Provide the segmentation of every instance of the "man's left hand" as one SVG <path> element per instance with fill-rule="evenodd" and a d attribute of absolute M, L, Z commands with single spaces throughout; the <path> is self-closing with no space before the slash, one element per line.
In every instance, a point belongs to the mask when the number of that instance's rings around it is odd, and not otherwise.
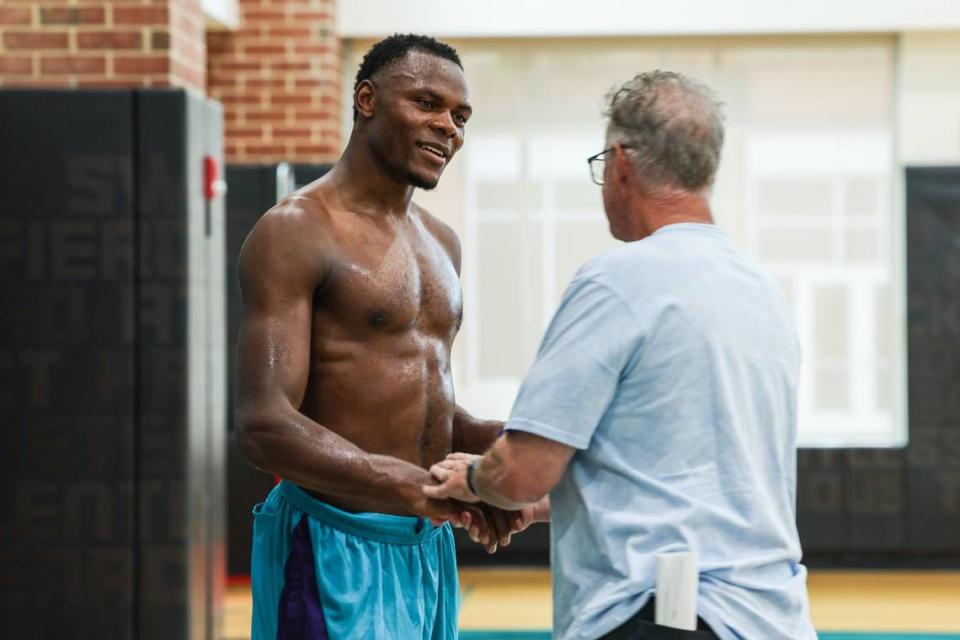
<path fill-rule="evenodd" d="M 452 453 L 445 459 L 431 466 L 430 473 L 439 484 L 433 485 L 424 485 L 423 490 L 425 496 L 435 499 L 453 499 L 468 503 L 474 503 L 479 502 L 479 498 L 470 490 L 467 481 L 467 470 L 470 463 L 478 460 L 483 456 L 463 453 Z"/>
<path fill-rule="evenodd" d="M 465 528 L 474 541 L 484 545 L 489 553 L 494 553 L 498 548 L 509 545 L 512 534 L 525 530 L 535 521 L 535 508 L 531 506 L 517 511 L 508 511 L 486 504 L 478 505 L 482 512 L 473 516 L 468 509 L 461 516 L 452 520 L 454 525 Z M 429 497 L 442 496 L 468 503 L 477 503 L 480 499 L 470 491 L 467 482 L 467 469 L 470 463 L 483 457 L 478 455 L 462 453 L 450 453 L 447 458 L 431 467 L 430 473 L 440 484 L 423 486 L 424 494 Z"/>

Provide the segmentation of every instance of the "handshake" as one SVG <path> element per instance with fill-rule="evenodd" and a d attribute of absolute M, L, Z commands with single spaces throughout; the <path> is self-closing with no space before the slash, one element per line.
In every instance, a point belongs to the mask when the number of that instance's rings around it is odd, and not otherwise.
<path fill-rule="evenodd" d="M 548 498 L 517 510 L 507 510 L 481 502 L 480 498 L 473 492 L 468 481 L 468 471 L 471 463 L 479 461 L 483 456 L 464 453 L 451 453 L 443 460 L 431 466 L 429 472 L 434 483 L 422 486 L 424 498 L 434 507 L 448 512 L 444 515 L 431 515 L 430 519 L 435 526 L 444 522 L 450 522 L 454 527 L 466 529 L 472 541 L 483 545 L 489 554 L 495 553 L 499 547 L 508 547 L 513 534 L 523 531 L 535 522 L 549 520 Z"/>

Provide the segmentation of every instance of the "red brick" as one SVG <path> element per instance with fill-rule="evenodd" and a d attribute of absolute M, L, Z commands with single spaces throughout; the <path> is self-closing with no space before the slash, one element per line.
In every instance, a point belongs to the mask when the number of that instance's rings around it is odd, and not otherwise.
<path fill-rule="evenodd" d="M 113 23 L 119 25 L 155 25 L 168 23 L 169 17 L 168 12 L 166 7 L 125 7 L 113 6 Z"/>
<path fill-rule="evenodd" d="M 246 82 L 246 86 L 252 88 L 283 88 L 287 85 L 283 78 L 269 78 L 267 79 L 248 79 Z"/>
<path fill-rule="evenodd" d="M 246 153 L 252 155 L 267 155 L 271 156 L 276 155 L 281 155 L 286 153 L 286 147 L 283 145 L 257 145 L 251 144 L 246 146 Z"/>
<path fill-rule="evenodd" d="M 101 24 L 105 22 L 105 10 L 101 7 L 60 7 L 56 8 L 44 7 L 41 10 L 41 23 L 45 25 Z"/>
<path fill-rule="evenodd" d="M 106 63 L 104 57 L 92 57 L 61 56 L 57 57 L 45 57 L 41 59 L 41 73 L 48 74 L 103 74 L 106 70 Z"/>
<path fill-rule="evenodd" d="M 247 23 L 243 23 L 245 24 L 241 28 L 233 33 L 236 37 L 241 39 L 252 38 L 260 38 L 264 36 L 265 26 L 255 23 Z"/>
<path fill-rule="evenodd" d="M 309 39 L 313 32 L 310 28 L 296 27 L 270 27 L 268 30 L 269 37 L 278 38 L 298 38 Z"/>
<path fill-rule="evenodd" d="M 332 140 L 339 141 L 342 133 L 340 124 L 339 120 L 328 120 L 318 124 L 317 128 L 323 140 L 328 142 Z"/>
<path fill-rule="evenodd" d="M 263 138 L 265 133 L 265 129 L 258 127 L 227 127 L 225 131 L 227 138 L 241 138 L 245 137 L 248 138 L 252 137 L 259 138 Z"/>
<path fill-rule="evenodd" d="M 75 83 L 73 79 L 63 76 L 59 78 L 32 79 L 18 78 L 14 78 L 6 79 L 0 78 L 0 86 L 12 88 L 31 88 L 62 87 L 71 86 Z"/>
<path fill-rule="evenodd" d="M 0 73 L 5 74 L 23 74 L 27 75 L 31 74 L 33 69 L 32 58 L 28 57 L 10 57 L 0 55 Z"/>
<path fill-rule="evenodd" d="M 22 49 L 64 49 L 68 47 L 68 34 L 64 32 L 8 32 L 3 35 L 5 45 L 7 49 L 15 50 Z"/>
<path fill-rule="evenodd" d="M 102 78 L 98 79 L 79 79 L 76 86 L 87 88 L 115 88 L 134 87 L 141 86 L 141 80 L 137 78 L 121 79 L 111 79 Z"/>
<path fill-rule="evenodd" d="M 316 44 L 298 43 L 294 42 L 292 46 L 293 52 L 295 54 L 326 54 L 332 52 L 331 48 L 325 45 Z"/>
<path fill-rule="evenodd" d="M 214 74 L 210 74 L 208 82 L 208 87 L 211 91 L 215 89 L 234 89 L 239 87 L 240 80 L 235 76 L 227 76 Z"/>
<path fill-rule="evenodd" d="M 274 127 L 272 132 L 274 137 L 279 138 L 309 138 L 311 132 L 309 128 L 294 128 Z"/>
<path fill-rule="evenodd" d="M 107 50 L 140 49 L 142 46 L 142 37 L 140 32 L 130 31 L 98 31 L 94 32 L 77 32 L 77 46 L 81 49 L 102 49 Z"/>
<path fill-rule="evenodd" d="M 217 99 L 226 105 L 259 105 L 261 102 L 261 98 L 256 95 L 245 95 L 242 94 L 238 95 L 222 95 Z"/>
<path fill-rule="evenodd" d="M 311 96 L 297 93 L 286 93 L 278 92 L 269 96 L 269 100 L 271 103 L 280 105 L 287 104 L 295 105 L 298 104 L 305 105 L 311 103 Z"/>
<path fill-rule="evenodd" d="M 282 44 L 279 45 L 275 44 L 269 44 L 265 45 L 248 45 L 243 47 L 244 53 L 251 55 L 265 55 L 286 54 L 286 46 Z"/>
<path fill-rule="evenodd" d="M 270 69 L 274 71 L 307 71 L 311 69 L 311 64 L 307 61 L 298 61 L 294 62 L 290 61 L 284 62 L 275 62 L 270 64 Z"/>
<path fill-rule="evenodd" d="M 32 19 L 32 12 L 30 8 L 10 7 L 0 7 L 0 24 L 30 24 Z"/>
<path fill-rule="evenodd" d="M 211 76 L 211 78 L 215 78 L 232 83 L 238 83 L 247 76 L 247 74 L 229 71 L 225 71 L 214 69 L 207 69 Z"/>
<path fill-rule="evenodd" d="M 241 62 L 235 61 L 226 61 L 228 62 L 223 62 L 219 65 L 223 70 L 238 71 L 256 71 L 261 69 L 262 67 L 261 63 L 256 61 L 245 61 Z"/>
<path fill-rule="evenodd" d="M 335 157 L 339 152 L 338 148 L 331 145 L 296 145 L 294 148 L 296 154 L 325 156 L 326 157 Z"/>
<path fill-rule="evenodd" d="M 245 114 L 245 118 L 249 121 L 260 121 L 283 122 L 286 120 L 286 111 L 249 111 Z"/>
<path fill-rule="evenodd" d="M 298 23 L 307 22 L 315 22 L 332 21 L 332 14 L 327 12 L 315 11 L 294 11 L 290 13 L 293 21 Z M 295 8 L 295 5 L 288 5 L 288 8 Z"/>
<path fill-rule="evenodd" d="M 152 56 L 132 57 L 118 56 L 114 61 L 114 73 L 123 74 L 160 73 L 165 73 L 169 71 L 169 59 L 164 56 Z"/>
<path fill-rule="evenodd" d="M 281 21 L 285 20 L 285 13 L 281 10 L 251 10 L 242 12 L 242 21 L 252 23 L 260 23 L 272 21 Z"/>
<path fill-rule="evenodd" d="M 329 120 L 327 119 L 339 118 L 333 112 L 325 110 L 296 110 L 294 113 L 294 119 L 297 121 L 304 121 L 308 122 Z"/>

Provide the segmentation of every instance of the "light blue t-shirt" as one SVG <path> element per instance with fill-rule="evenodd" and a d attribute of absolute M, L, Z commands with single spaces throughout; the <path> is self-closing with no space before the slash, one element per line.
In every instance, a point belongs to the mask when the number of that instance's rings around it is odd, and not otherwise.
<path fill-rule="evenodd" d="M 800 363 L 799 346 L 785 299 L 774 282 L 715 225 L 686 223 L 665 226 L 644 240 L 629 243 L 588 262 L 576 273 L 543 339 L 535 363 L 523 382 L 506 429 L 533 433 L 578 449 L 558 486 L 551 492 L 551 559 L 554 589 L 554 638 L 594 639 L 626 622 L 654 594 L 657 553 L 698 550 L 700 567 L 698 612 L 722 640 L 803 640 L 816 637 L 809 616 L 806 577 L 795 521 L 796 453 L 796 402 Z"/>

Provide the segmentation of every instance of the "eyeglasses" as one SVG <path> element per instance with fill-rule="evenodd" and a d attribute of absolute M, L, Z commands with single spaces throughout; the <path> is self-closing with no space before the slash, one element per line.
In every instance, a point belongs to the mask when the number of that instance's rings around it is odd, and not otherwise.
<path fill-rule="evenodd" d="M 587 159 L 592 181 L 598 185 L 603 185 L 605 155 L 615 149 L 615 145 L 604 150 Z M 625 149 L 631 148 L 630 146 L 621 144 L 620 146 Z"/>

